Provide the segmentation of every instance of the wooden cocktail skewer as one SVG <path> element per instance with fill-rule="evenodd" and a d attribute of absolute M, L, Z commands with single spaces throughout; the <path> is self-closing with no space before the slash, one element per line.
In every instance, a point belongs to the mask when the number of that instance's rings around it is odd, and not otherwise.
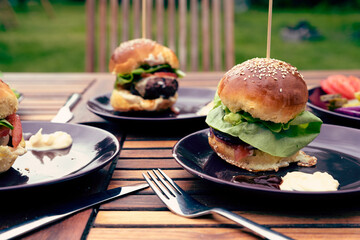
<path fill-rule="evenodd" d="M 146 0 L 143 0 L 142 3 L 142 38 L 146 38 Z"/>
<path fill-rule="evenodd" d="M 271 38 L 271 31 L 272 15 L 272 10 L 273 0 L 269 0 L 269 4 L 268 19 L 267 37 L 267 45 L 266 58 L 270 58 L 270 54 Z"/>

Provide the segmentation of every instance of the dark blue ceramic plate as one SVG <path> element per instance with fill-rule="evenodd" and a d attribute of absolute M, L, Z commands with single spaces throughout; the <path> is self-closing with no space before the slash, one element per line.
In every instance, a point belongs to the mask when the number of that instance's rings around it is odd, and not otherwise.
<path fill-rule="evenodd" d="M 11 169 L 4 173 L 0 174 L 0 191 L 14 189 L 19 189 L 51 184 L 65 181 L 79 177 L 94 171 L 103 167 L 118 156 L 120 148 L 118 140 L 110 133 L 101 129 L 89 126 L 74 124 L 53 123 L 49 122 L 29 121 L 22 121 L 24 138 L 27 139 L 41 128 L 43 134 L 49 134 L 58 131 L 63 131 L 68 133 L 72 136 L 73 144 L 68 148 L 63 150 L 47 151 L 28 151 L 25 155 L 18 157 Z"/>
<path fill-rule="evenodd" d="M 334 125 L 323 124 L 320 134 L 313 142 L 303 149 L 306 153 L 317 157 L 319 163 L 314 167 L 299 167 L 296 163 L 284 168 L 280 168 L 278 172 L 270 172 L 254 173 L 243 170 L 227 163 L 218 157 L 211 148 L 208 143 L 207 135 L 209 130 L 207 129 L 196 132 L 181 139 L 173 148 L 173 155 L 177 162 L 186 170 L 195 175 L 216 183 L 240 189 L 279 194 L 306 195 L 336 195 L 356 192 L 360 192 L 360 150 L 359 146 L 360 138 L 360 130 Z M 339 191 L 323 192 L 283 191 L 265 186 L 245 183 L 236 183 L 231 181 L 232 177 L 239 175 L 253 177 L 275 175 L 279 177 L 285 176 L 287 172 L 298 171 L 308 173 L 312 173 L 318 171 L 327 172 L 340 182 Z"/>
<path fill-rule="evenodd" d="M 90 111 L 99 116 L 107 120 L 112 121 L 122 120 L 143 121 L 174 121 L 194 119 L 205 119 L 205 116 L 201 116 L 196 113 L 205 105 L 213 100 L 215 94 L 215 90 L 195 88 L 179 88 L 178 93 L 178 99 L 175 105 L 179 110 L 179 114 L 175 114 L 171 110 L 159 113 L 140 112 L 134 113 L 129 113 L 114 111 L 110 103 L 110 99 L 111 93 L 95 97 L 91 99 L 87 102 L 87 107 Z"/>
<path fill-rule="evenodd" d="M 309 92 L 309 98 L 307 104 L 313 113 L 319 117 L 326 123 L 339 125 L 357 128 L 360 128 L 360 119 L 359 117 L 351 116 L 335 112 L 328 110 L 325 104 L 320 100 L 320 96 L 326 94 L 321 88 L 322 87 L 315 87 L 317 88 L 310 89 Z"/>

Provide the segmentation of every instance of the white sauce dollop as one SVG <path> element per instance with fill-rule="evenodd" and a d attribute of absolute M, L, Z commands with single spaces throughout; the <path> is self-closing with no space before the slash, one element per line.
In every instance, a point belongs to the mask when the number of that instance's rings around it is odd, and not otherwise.
<path fill-rule="evenodd" d="M 26 148 L 29 150 L 33 150 L 42 151 L 51 150 L 64 149 L 69 147 L 72 143 L 72 137 L 67 133 L 62 131 L 58 131 L 51 134 L 42 134 L 42 127 L 35 135 L 31 136 L 29 140 L 27 141 L 26 142 Z"/>
<path fill-rule="evenodd" d="M 294 172 L 290 172 L 285 175 L 282 179 L 283 181 L 280 187 L 281 190 L 300 191 L 335 191 L 338 189 L 339 183 L 338 181 L 334 179 L 331 175 L 325 172 L 317 172 L 310 174 L 296 171 Z"/>

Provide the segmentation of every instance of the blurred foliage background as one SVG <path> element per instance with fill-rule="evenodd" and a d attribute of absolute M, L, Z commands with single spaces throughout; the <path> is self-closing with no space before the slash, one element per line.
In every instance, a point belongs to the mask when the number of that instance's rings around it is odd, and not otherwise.
<path fill-rule="evenodd" d="M 272 31 L 271 56 L 288 62 L 300 69 L 354 69 L 360 67 L 359 55 L 360 51 L 360 0 L 320 0 L 314 1 L 306 0 L 302 1 L 290 0 L 274 0 Z M 85 16 L 85 1 L 77 0 L 51 0 L 51 5 L 54 11 L 53 17 L 45 9 L 40 0 L 12 0 L 10 2 L 14 10 L 14 18 L 10 24 L 0 11 L 0 71 L 7 72 L 83 72 L 85 68 L 85 43 L 86 39 Z M 235 0 L 235 40 L 235 62 L 239 63 L 254 57 L 265 57 L 266 49 L 267 14 L 268 0 Z M 305 26 L 312 34 L 298 38 L 288 32 L 297 30 Z"/>

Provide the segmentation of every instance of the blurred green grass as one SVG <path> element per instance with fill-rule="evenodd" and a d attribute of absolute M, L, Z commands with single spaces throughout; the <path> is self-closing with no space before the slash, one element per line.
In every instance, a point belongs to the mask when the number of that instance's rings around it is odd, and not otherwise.
<path fill-rule="evenodd" d="M 0 29 L 0 70 L 4 72 L 83 72 L 85 68 L 85 43 L 86 39 L 85 20 L 85 7 L 83 2 L 64 1 L 66 2 L 52 2 L 56 15 L 52 20 L 47 17 L 43 8 L 35 2 L 28 4 L 27 11 L 16 9 L 16 14 L 19 26 L 8 30 Z M 359 55 L 360 51 L 360 13 L 352 10 L 336 11 L 307 9 L 291 10 L 274 10 L 272 28 L 271 57 L 280 59 L 288 62 L 300 69 L 354 69 L 360 67 Z M 267 10 L 251 9 L 247 11 L 235 13 L 235 40 L 235 60 L 238 64 L 249 58 L 266 56 Z M 296 25 L 300 20 L 307 20 L 324 36 L 324 40 L 314 41 L 292 42 L 284 42 L 281 37 L 280 32 L 283 27 Z"/>

